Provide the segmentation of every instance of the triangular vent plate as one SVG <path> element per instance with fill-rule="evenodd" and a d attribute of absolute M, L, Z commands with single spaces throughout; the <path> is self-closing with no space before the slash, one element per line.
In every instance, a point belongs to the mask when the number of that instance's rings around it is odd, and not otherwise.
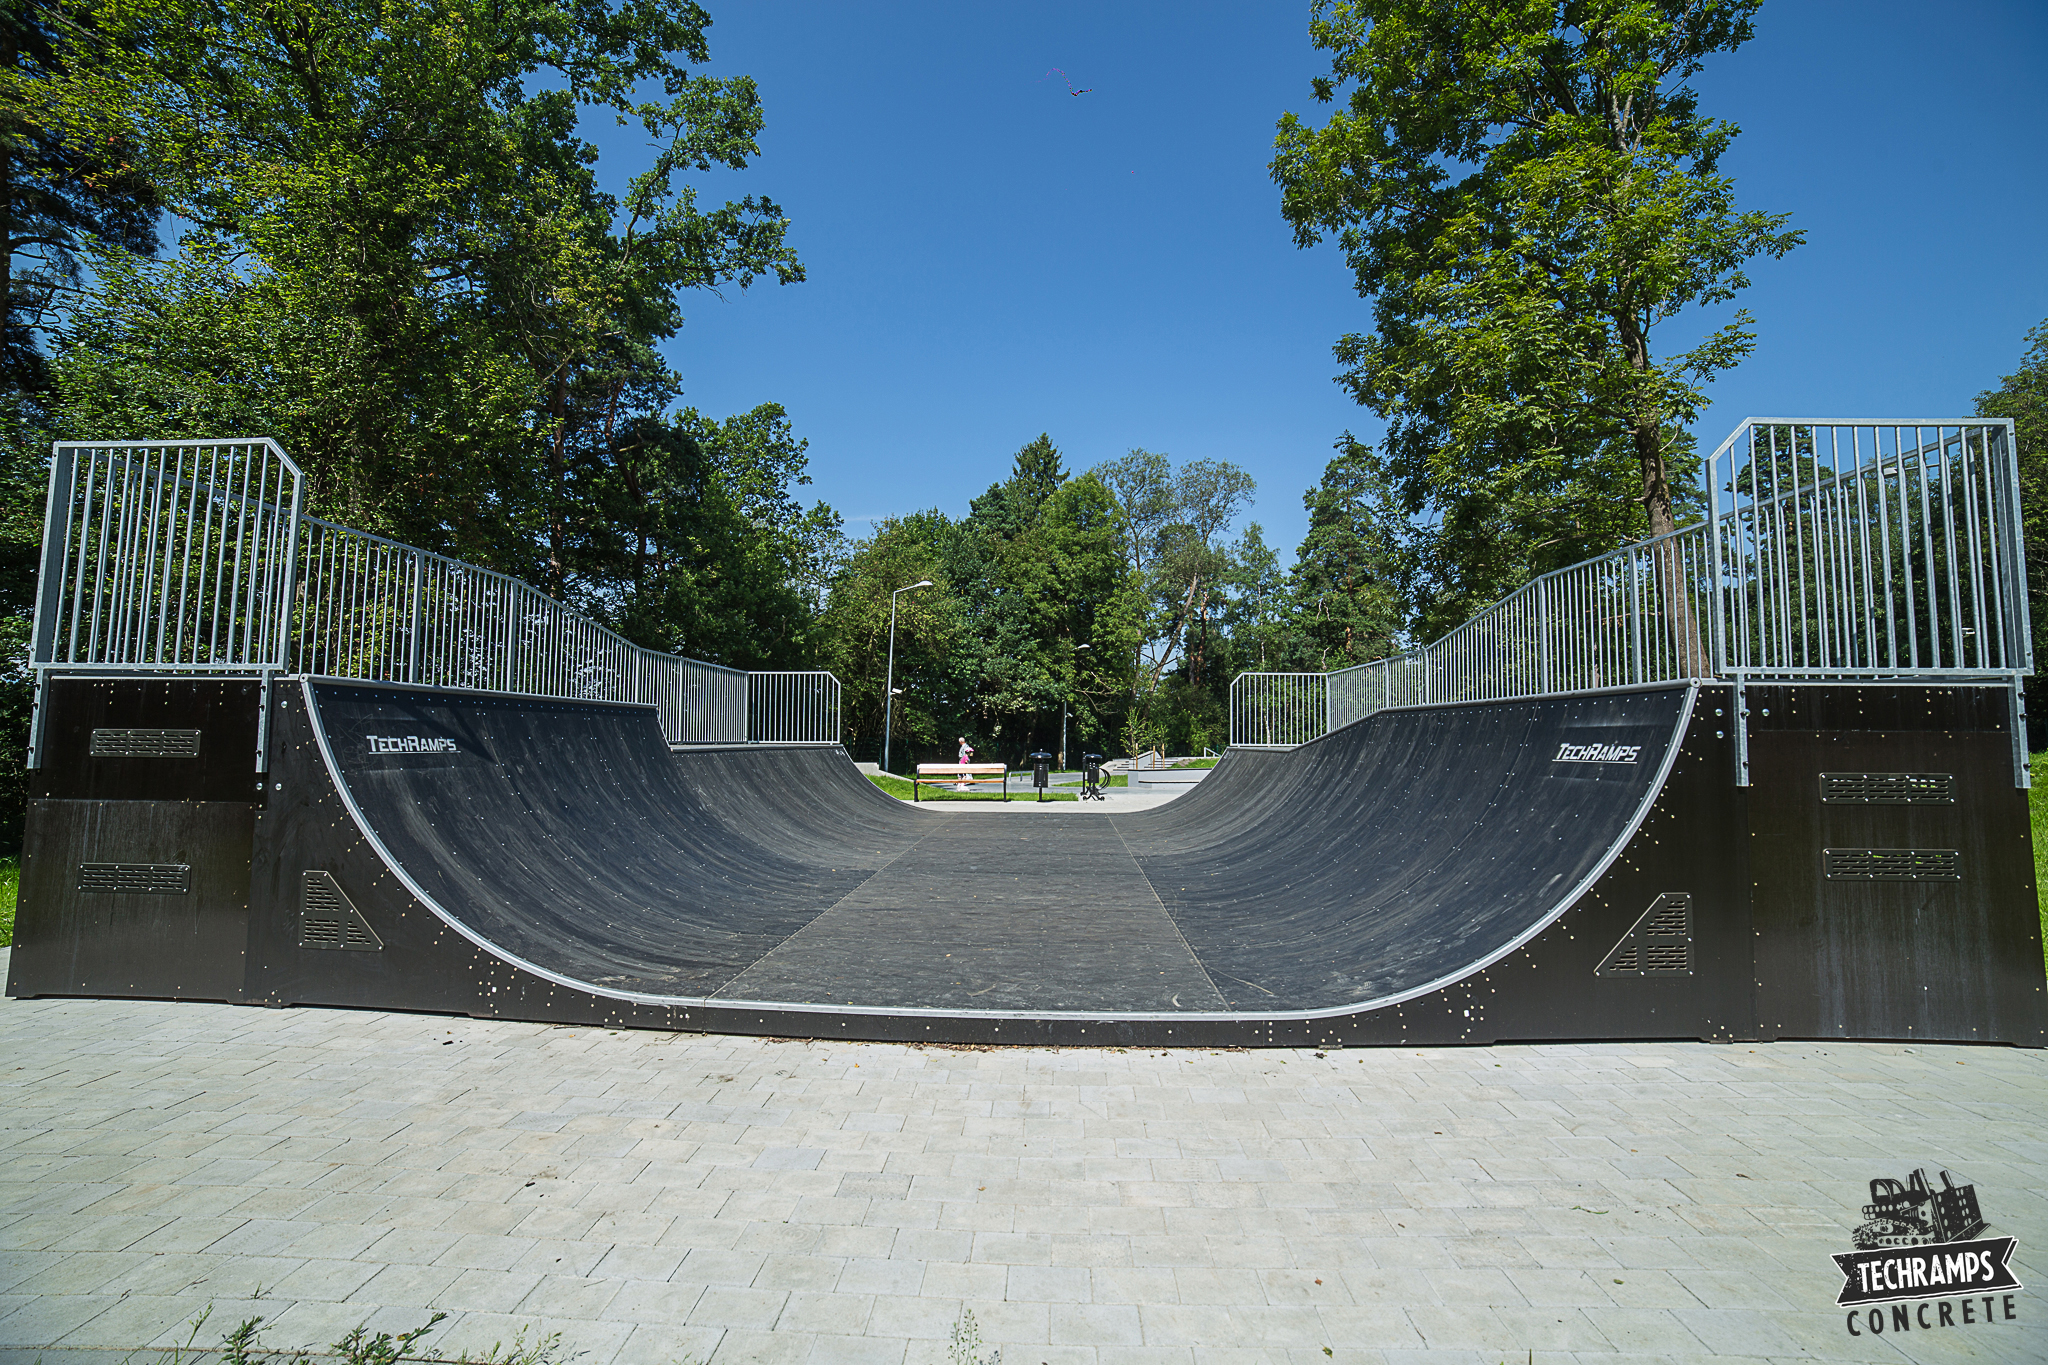
<path fill-rule="evenodd" d="M 1659 896 L 1601 962 L 1594 973 L 1600 977 L 1647 977 L 1691 975 L 1692 899 L 1688 893 L 1665 893 Z"/>
<path fill-rule="evenodd" d="M 323 870 L 307 870 L 302 873 L 301 917 L 299 947 L 310 949 L 333 949 L 363 951 L 381 951 L 384 945 L 340 888 L 332 874 Z"/>

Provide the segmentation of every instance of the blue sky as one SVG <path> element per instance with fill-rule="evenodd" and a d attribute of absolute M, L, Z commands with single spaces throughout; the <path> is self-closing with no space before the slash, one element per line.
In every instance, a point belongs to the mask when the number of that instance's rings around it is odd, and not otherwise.
<path fill-rule="evenodd" d="M 1333 384 L 1332 342 L 1370 321 L 1334 248 L 1296 249 L 1266 171 L 1275 121 L 1287 109 L 1314 116 L 1307 83 L 1327 62 L 1308 45 L 1306 3 L 877 4 L 822 0 L 710 0 L 714 71 L 755 75 L 768 113 L 763 158 L 743 174 L 711 177 L 705 197 L 767 193 L 787 210 L 809 282 L 688 298 L 689 322 L 668 348 L 694 405 L 715 416 L 778 400 L 809 439 L 813 489 L 864 535 L 865 519 L 935 506 L 954 514 L 1007 471 L 1013 451 L 1046 430 L 1076 471 L 1133 447 L 1238 462 L 1260 482 L 1254 518 L 1288 559 L 1306 525 L 1300 502 L 1346 428 L 1373 439 L 1380 427 Z M 1726 162 L 1744 206 L 1790 212 L 1809 243 L 1780 262 L 1761 262 L 1743 302 L 1760 324 L 1757 353 L 1718 385 L 1698 432 L 1709 447 L 1745 415 L 1934 416 L 1968 412 L 1975 394 L 2015 367 L 2026 329 L 2047 317 L 2048 6 L 2034 0 L 1916 5 L 1887 0 L 1780 0 L 1763 8 L 1752 44 L 1715 60 L 1697 81 L 1707 109 L 1744 129 Z M 1713 319 L 1672 324 L 1660 344 L 1669 353 Z M 602 133 L 623 172 L 636 155 L 628 134 Z"/>

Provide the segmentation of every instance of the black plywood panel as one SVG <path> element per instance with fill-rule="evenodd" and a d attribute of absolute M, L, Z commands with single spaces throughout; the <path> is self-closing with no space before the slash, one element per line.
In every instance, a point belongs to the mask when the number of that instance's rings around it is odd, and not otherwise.
<path fill-rule="evenodd" d="M 65 994 L 235 1000 L 242 992 L 254 808 L 243 802 L 101 801 L 32 801 L 22 860 L 15 938 L 7 989 L 14 996 Z M 124 890 L 81 890 L 81 864 L 125 864 L 190 869 L 183 877 L 160 875 L 156 881 L 188 887 L 182 894 L 140 894 Z M 120 878 L 92 877 L 85 884 L 111 886 Z"/>
<path fill-rule="evenodd" d="M 1997 729 L 1767 730 L 1751 739 L 1751 829 L 1760 1021 L 1768 1036 L 1866 1038 L 2023 1039 L 2041 1016 L 2042 963 L 2025 792 L 2012 787 L 2009 739 Z M 1953 773 L 1957 779 L 1954 803 L 1872 804 L 1822 802 L 1819 773 L 1878 770 Z M 1828 877 L 1827 850 L 1953 850 L 1959 875 L 1905 879 Z M 1967 711 L 1945 708 L 1920 723 L 1967 717 Z"/>
<path fill-rule="evenodd" d="M 252 801 L 260 798 L 262 777 L 255 770 L 259 683 L 253 680 L 155 677 L 97 678 L 54 677 L 46 688 L 42 768 L 30 774 L 31 796 L 61 799 Z M 92 734 L 97 729 L 200 730 L 198 757 L 93 757 Z"/>
<path fill-rule="evenodd" d="M 916 845 L 721 989 L 720 998 L 904 1008 L 1046 1011 L 1215 1011 L 1229 1008 L 1110 822 L 1098 815 L 1073 812 L 1018 818 L 957 812 L 924 817 L 931 829 Z"/>

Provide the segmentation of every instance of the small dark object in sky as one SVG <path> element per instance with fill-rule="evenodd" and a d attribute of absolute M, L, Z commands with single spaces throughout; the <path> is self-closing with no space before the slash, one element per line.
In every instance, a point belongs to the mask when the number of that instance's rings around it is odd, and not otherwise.
<path fill-rule="evenodd" d="M 1071 80 L 1064 71 L 1058 68 L 1053 68 L 1046 73 L 1046 77 L 1042 77 L 1041 82 L 1053 74 L 1059 74 L 1067 85 L 1069 94 L 1076 97 L 1093 91 L 1092 87 L 1077 90 L 1072 87 Z"/>

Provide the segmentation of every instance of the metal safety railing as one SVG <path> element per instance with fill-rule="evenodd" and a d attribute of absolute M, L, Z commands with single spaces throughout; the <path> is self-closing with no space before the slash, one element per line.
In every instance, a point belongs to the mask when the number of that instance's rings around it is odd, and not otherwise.
<path fill-rule="evenodd" d="M 840 737 L 841 684 L 831 672 L 787 671 L 783 672 L 754 672 L 747 675 L 747 733 L 753 742 L 776 744 L 836 743 Z"/>
<path fill-rule="evenodd" d="M 836 743 L 839 738 L 839 682 L 829 672 L 756 674 L 642 648 L 513 577 L 301 514 L 301 472 L 272 441 L 240 441 L 59 444 L 54 451 L 31 659 L 39 684 L 29 766 L 40 765 L 41 681 L 53 672 L 230 673 L 262 677 L 297 674 L 653 705 L 671 743 Z"/>
<path fill-rule="evenodd" d="M 1507 699 L 1690 679 L 1745 681 L 1914 680 L 2005 684 L 2013 689 L 2017 780 L 2026 784 L 2019 679 L 2033 670 L 2012 423 L 2003 420 L 1951 419 L 1916 421 L 1751 419 L 1741 424 L 1701 466 L 1710 517 L 1705 521 L 1539 577 L 1427 647 L 1325 675 L 1243 674 L 1232 683 L 1232 744 L 1284 748 L 1389 707 Z M 1325 679 L 1324 726 L 1316 730 L 1313 683 Z M 1737 704 L 1735 738 L 1746 766 L 1746 712 Z"/>
<path fill-rule="evenodd" d="M 1331 680 L 1338 675 L 1269 672 L 1241 674 L 1233 681 L 1230 694 L 1230 743 L 1237 748 L 1291 748 L 1314 739 L 1332 728 Z"/>
<path fill-rule="evenodd" d="M 31 665 L 245 672 L 279 658 L 284 647 L 295 562 L 292 547 L 300 499 L 300 472 L 273 443 L 261 440 L 149 445 L 117 443 L 55 446 L 33 631 Z"/>
<path fill-rule="evenodd" d="M 671 743 L 735 742 L 747 740 L 748 673 L 639 647 L 516 578 L 309 517 L 302 520 L 299 588 L 287 673 L 410 683 L 447 688 L 640 703 L 656 706 Z"/>

